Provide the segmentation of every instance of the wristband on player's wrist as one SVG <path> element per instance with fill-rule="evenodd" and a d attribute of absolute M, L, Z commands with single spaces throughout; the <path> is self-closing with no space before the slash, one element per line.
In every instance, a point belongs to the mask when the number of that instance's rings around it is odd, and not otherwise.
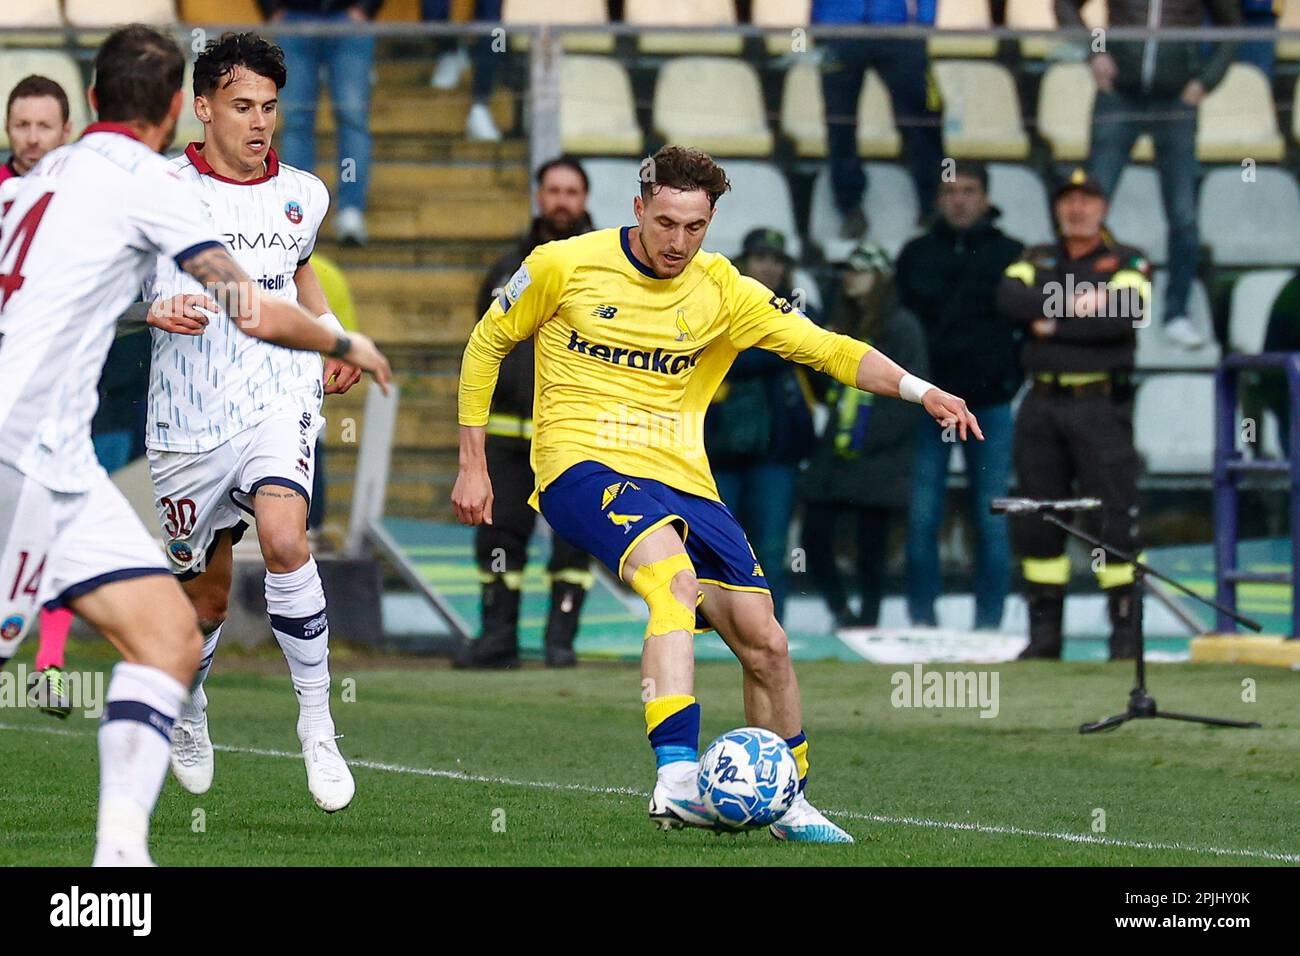
<path fill-rule="evenodd" d="M 342 359 L 346 358 L 352 347 L 351 337 L 340 331 L 336 336 L 334 346 L 329 350 L 327 354 L 332 357 Z"/>
<path fill-rule="evenodd" d="M 334 313 L 328 311 L 318 316 L 318 320 L 334 331 L 341 334 L 347 332 L 341 321 Z"/>
<path fill-rule="evenodd" d="M 911 402 L 920 404 L 925 394 L 936 386 L 910 373 L 905 373 L 900 380 L 898 388 L 900 398 Z"/>

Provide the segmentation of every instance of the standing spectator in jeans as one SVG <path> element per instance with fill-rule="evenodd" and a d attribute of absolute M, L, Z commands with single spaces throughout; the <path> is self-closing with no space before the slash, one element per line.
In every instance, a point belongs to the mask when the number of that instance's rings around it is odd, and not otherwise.
<path fill-rule="evenodd" d="M 777 619 L 781 619 L 788 590 L 789 555 L 787 545 L 794 504 L 797 465 L 813 451 L 813 425 L 809 403 L 810 392 L 804 371 L 773 353 L 753 347 L 739 354 L 708 412 L 705 424 L 705 445 L 720 496 L 742 525 L 768 580 Z M 764 284 L 781 298 L 798 301 L 792 286 L 793 261 L 786 249 L 786 237 L 778 230 L 756 229 L 745 236 L 741 255 L 736 264 L 740 271 Z M 816 322 L 818 315 L 805 306 L 801 310 Z"/>
<path fill-rule="evenodd" d="M 984 428 L 984 442 L 960 443 L 969 481 L 969 514 L 976 541 L 974 579 L 975 629 L 998 629 L 1009 584 L 1011 556 L 1006 518 L 989 514 L 989 500 L 1006 494 L 1012 459 L 1012 417 L 1010 403 L 1022 380 L 1017 333 L 996 312 L 995 297 L 1004 269 L 1019 258 L 1023 245 L 996 228 L 997 210 L 988 204 L 988 172 L 982 163 L 962 161 L 955 164 L 952 177 L 938 184 L 937 219 L 927 232 L 906 244 L 900 255 L 896 277 L 900 299 L 919 319 L 927 337 L 931 379 L 938 387 L 964 395 Z M 941 591 L 940 545 L 951 443 L 939 429 L 918 429 L 908 539 L 908 609 L 913 625 L 936 626 L 935 602 Z"/>
<path fill-rule="evenodd" d="M 284 114 L 281 160 L 312 173 L 316 170 L 315 127 L 321 67 L 327 68 L 337 131 L 339 172 L 336 190 L 335 236 L 344 244 L 363 245 L 367 239 L 365 217 L 371 160 L 370 106 L 375 40 L 371 35 L 282 36 L 277 39 L 284 53 L 288 79 L 281 93 L 279 108 Z M 257 0 L 269 23 L 292 25 L 367 23 L 376 16 L 384 0 Z"/>
<path fill-rule="evenodd" d="M 471 41 L 469 53 L 456 40 L 449 40 L 442 51 L 431 78 L 431 85 L 438 90 L 451 90 L 457 87 L 464 71 L 472 65 L 471 106 L 466 118 L 465 131 L 469 141 L 498 142 L 502 138 L 491 113 L 490 102 L 499 54 L 492 49 L 493 37 L 485 33 Z M 424 21 L 447 22 L 451 20 L 451 0 L 421 0 L 421 16 Z M 502 0 L 474 0 L 473 19 L 479 22 L 500 22 L 502 13 Z"/>
<path fill-rule="evenodd" d="M 809 467 L 800 477 L 799 490 L 805 506 L 802 541 L 810 574 L 839 627 L 877 625 L 886 569 L 889 528 L 908 508 L 912 479 L 912 448 L 920 411 L 913 404 L 831 384 L 824 397 L 831 413 Z M 928 375 L 924 335 L 915 317 L 898 303 L 889 256 L 877 245 L 865 244 L 850 255 L 842 289 L 827 328 L 864 340 L 921 376 Z M 846 524 L 856 534 L 856 564 L 861 603 L 857 616 L 850 612 L 845 588 L 836 565 L 835 531 Z"/>
<path fill-rule="evenodd" d="M 889 92 L 903 143 L 903 153 L 916 187 L 923 218 L 929 215 L 934 205 L 936 180 L 942 155 L 940 101 L 937 88 L 931 80 L 926 45 L 924 39 L 829 39 L 817 42 L 823 58 L 823 89 L 828 128 L 829 165 L 835 205 L 841 216 L 841 237 L 857 239 L 866 234 L 867 224 L 862 205 L 867 183 L 857 147 L 858 101 L 866 71 L 874 67 Z M 816 25 L 872 24 L 877 25 L 935 24 L 936 0 L 813 0 L 812 23 Z"/>
<path fill-rule="evenodd" d="M 1198 42 L 1153 39 L 1109 42 L 1105 52 L 1092 52 L 1089 61 L 1098 90 L 1093 113 L 1091 153 L 1087 171 L 1110 199 L 1140 133 L 1149 132 L 1153 139 L 1168 227 L 1169 283 L 1162 320 L 1166 338 L 1188 350 L 1205 345 L 1203 336 L 1187 317 L 1189 296 L 1197 270 L 1199 255 L 1196 190 L 1198 167 L 1195 151 L 1198 105 L 1221 80 L 1235 57 L 1236 43 L 1215 43 L 1212 56 L 1205 60 Z M 1240 0 L 1109 0 L 1110 27 L 1200 27 L 1208 17 L 1217 25 L 1240 25 Z M 1085 0 L 1056 0 L 1056 11 L 1062 28 L 1085 26 L 1079 12 Z"/>

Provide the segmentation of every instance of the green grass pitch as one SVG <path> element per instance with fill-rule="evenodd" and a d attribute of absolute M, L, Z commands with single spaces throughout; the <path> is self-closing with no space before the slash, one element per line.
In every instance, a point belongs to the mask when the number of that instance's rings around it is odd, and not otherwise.
<path fill-rule="evenodd" d="M 1077 724 L 1122 709 L 1132 677 L 1128 665 L 1027 663 L 999 665 L 1000 713 L 986 720 L 974 710 L 894 708 L 890 675 L 910 667 L 811 663 L 799 665 L 812 758 L 811 798 L 858 839 L 851 848 L 783 845 L 763 833 L 719 837 L 701 831 L 658 832 L 645 817 L 654 765 L 643 735 L 639 674 L 631 665 L 590 665 L 568 672 L 461 673 L 413 662 L 371 658 L 338 650 L 333 658 L 335 718 L 357 780 L 357 797 L 347 810 L 327 817 L 310 800 L 294 731 L 296 707 L 282 660 L 220 656 L 209 684 L 211 728 L 218 749 L 213 790 L 196 798 L 168 779 L 153 821 L 152 851 L 162 865 L 597 865 L 640 864 L 1096 865 L 1257 864 L 1300 862 L 1295 816 L 1300 800 L 1300 700 L 1292 673 L 1253 667 L 1157 665 L 1150 668 L 1152 693 L 1166 708 L 1263 721 L 1263 730 L 1228 730 L 1164 721 L 1134 722 L 1108 735 L 1080 736 Z M 0 865 L 88 865 L 96 802 L 95 722 L 77 715 L 61 723 L 32 709 L 0 707 L 0 834 Z M 702 663 L 697 676 L 705 739 L 743 723 L 738 666 Z M 109 658 L 88 646 L 73 644 L 70 659 L 105 667 Z M 1241 700 L 1245 678 L 1255 681 L 1256 703 Z M 927 665 L 927 669 L 966 669 L 964 665 Z"/>

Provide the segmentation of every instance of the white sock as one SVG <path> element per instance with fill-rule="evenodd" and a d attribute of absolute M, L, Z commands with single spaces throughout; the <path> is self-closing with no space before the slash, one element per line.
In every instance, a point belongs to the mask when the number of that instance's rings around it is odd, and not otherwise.
<path fill-rule="evenodd" d="M 699 771 L 699 763 L 692 761 L 675 761 L 661 766 L 657 769 L 657 778 L 671 789 L 677 788 L 696 777 Z"/>
<path fill-rule="evenodd" d="M 197 720 L 207 708 L 207 698 L 203 686 L 211 670 L 215 652 L 219 639 L 222 625 L 218 625 L 211 633 L 204 636 L 201 661 L 192 686 L 190 698 L 182 708 L 181 717 L 186 719 Z"/>
<path fill-rule="evenodd" d="M 334 725 L 329 711 L 328 626 L 325 597 L 314 558 L 310 558 L 301 568 L 282 574 L 267 572 L 265 579 L 265 596 L 272 629 L 288 663 L 300 710 L 298 732 L 301 739 L 334 736 Z"/>
<path fill-rule="evenodd" d="M 149 666 L 120 662 L 114 667 L 107 691 L 105 711 L 98 732 L 100 768 L 100 795 L 96 856 L 116 850 L 132 855 L 147 854 L 149 820 L 168 769 L 171 727 L 187 695 L 183 686 L 161 670 Z"/>

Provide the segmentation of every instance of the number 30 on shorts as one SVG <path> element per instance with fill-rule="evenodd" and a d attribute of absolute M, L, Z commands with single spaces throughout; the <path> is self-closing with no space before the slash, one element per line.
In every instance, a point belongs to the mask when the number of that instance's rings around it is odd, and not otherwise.
<path fill-rule="evenodd" d="M 193 530 L 196 519 L 196 506 L 194 500 L 189 498 L 172 499 L 168 497 L 164 497 L 160 499 L 164 510 L 163 517 L 163 528 L 169 538 L 180 538 L 187 537 Z"/>

